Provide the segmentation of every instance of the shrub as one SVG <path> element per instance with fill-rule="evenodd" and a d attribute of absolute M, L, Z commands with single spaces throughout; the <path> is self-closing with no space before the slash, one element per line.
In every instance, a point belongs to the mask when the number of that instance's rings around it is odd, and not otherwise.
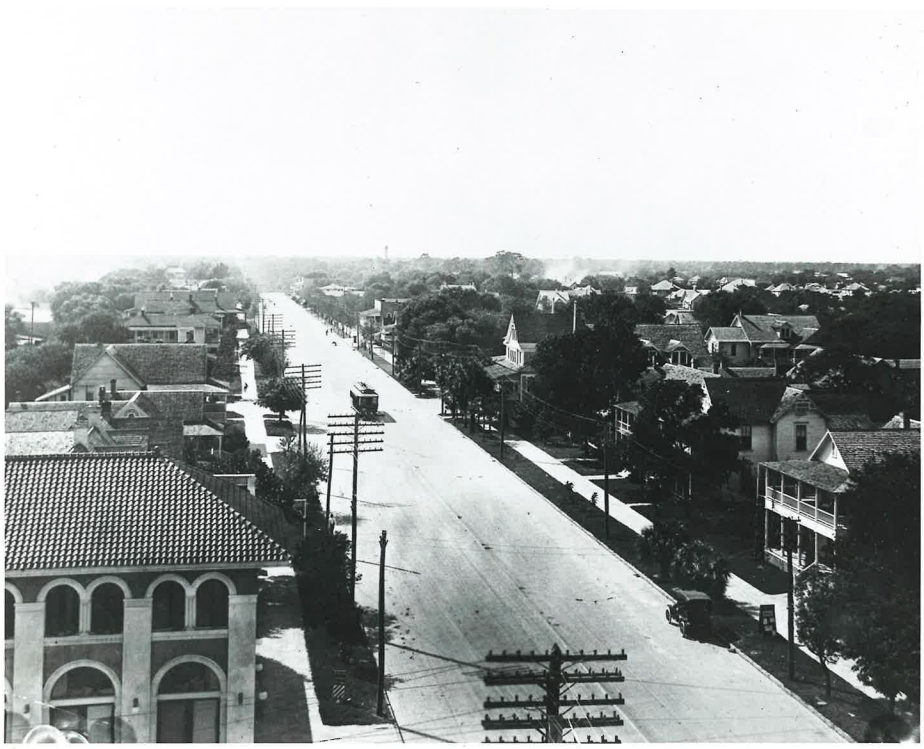
<path fill-rule="evenodd" d="M 715 599 L 724 597 L 730 573 L 727 561 L 724 557 L 718 556 L 712 546 L 703 541 L 694 540 L 679 546 L 670 563 L 670 574 L 678 584 L 707 593 Z"/>
<path fill-rule="evenodd" d="M 659 521 L 649 526 L 642 531 L 639 541 L 639 551 L 644 559 L 658 563 L 662 575 L 666 575 L 672 560 L 679 549 L 690 541 L 690 537 L 687 531 L 676 521 Z"/>

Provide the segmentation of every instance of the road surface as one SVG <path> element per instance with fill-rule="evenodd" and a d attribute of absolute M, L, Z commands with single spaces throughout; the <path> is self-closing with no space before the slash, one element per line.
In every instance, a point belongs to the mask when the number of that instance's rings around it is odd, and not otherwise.
<path fill-rule="evenodd" d="M 321 363 L 323 388 L 309 393 L 309 422 L 312 440 L 322 447 L 327 413 L 348 413 L 350 383 L 362 379 L 379 392 L 385 435 L 384 452 L 361 455 L 359 481 L 358 602 L 377 609 L 379 533 L 387 529 L 386 611 L 395 619 L 390 624 L 386 660 L 390 699 L 405 740 L 482 742 L 488 733 L 481 726 L 486 696 L 539 695 L 539 687 L 486 687 L 482 681 L 487 651 L 546 650 L 556 643 L 564 650 L 625 650 L 629 659 L 620 664 L 627 680 L 608 687 L 610 695 L 622 691 L 626 704 L 618 709 L 626 724 L 618 728 L 578 730 L 578 739 L 618 736 L 624 742 L 830 742 L 843 740 L 817 716 L 737 654 L 715 645 L 683 639 L 664 619 L 665 595 L 571 521 L 526 484 L 439 418 L 439 400 L 414 397 L 341 339 L 333 346 L 323 324 L 282 294 L 268 294 L 274 311 L 283 313 L 285 327 L 296 329 L 296 346 L 288 352 L 291 363 Z M 339 528 L 349 534 L 351 457 L 336 456 L 334 466 L 332 506 Z M 603 694 L 602 686 L 582 685 L 574 689 L 578 697 Z M 491 734 L 525 741 L 526 731 Z"/>

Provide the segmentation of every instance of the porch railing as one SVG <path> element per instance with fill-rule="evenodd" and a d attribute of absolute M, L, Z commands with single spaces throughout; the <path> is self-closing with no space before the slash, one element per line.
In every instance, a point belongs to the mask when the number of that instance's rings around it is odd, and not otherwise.
<path fill-rule="evenodd" d="M 801 516 L 814 520 L 832 529 L 836 528 L 834 514 L 818 508 L 815 498 L 800 500 L 776 488 L 767 486 L 765 496 L 773 504 L 780 504 L 796 512 Z M 843 525 L 838 522 L 838 526 Z"/>

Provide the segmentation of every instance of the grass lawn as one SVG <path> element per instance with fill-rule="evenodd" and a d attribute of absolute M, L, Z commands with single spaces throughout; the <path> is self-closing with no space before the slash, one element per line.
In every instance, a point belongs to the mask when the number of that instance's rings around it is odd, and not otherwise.
<path fill-rule="evenodd" d="M 746 612 L 726 600 L 716 604 L 713 620 L 717 638 L 724 644 L 735 647 L 780 681 L 804 702 L 810 705 L 857 741 L 862 741 L 868 721 L 885 711 L 881 705 L 833 674 L 831 700 L 825 698 L 825 679 L 818 663 L 797 648 L 795 656 L 795 681 L 788 680 L 787 643 L 781 636 L 766 637 L 758 633 L 756 620 Z M 638 549 L 638 535 L 612 518 L 607 521 L 603 511 L 567 488 L 531 462 L 508 448 L 502 461 L 499 454 L 499 441 L 493 438 L 484 441 L 477 433 L 470 434 L 460 421 L 457 428 L 592 534 L 604 544 L 665 590 L 670 589 L 671 581 L 660 576 L 657 566 L 642 559 Z M 752 568 L 752 577 L 763 582 L 759 575 L 765 575 L 770 590 L 757 582 L 752 583 L 769 592 L 777 592 L 781 575 L 785 591 L 785 575 L 775 568 L 763 569 L 746 557 L 752 553 L 753 538 L 748 545 L 742 537 L 735 545 L 723 547 L 714 540 L 715 516 L 705 512 L 706 517 L 688 525 L 694 537 L 705 531 L 704 538 L 728 555 L 733 571 L 746 579 L 748 563 Z M 622 498 L 627 495 L 610 480 L 611 490 Z M 602 490 L 597 504 L 603 505 Z M 543 446 L 551 454 L 555 453 Z"/>
<path fill-rule="evenodd" d="M 264 415 L 264 425 L 268 436 L 275 437 L 283 437 L 288 436 L 293 433 L 294 428 L 292 423 L 287 419 L 279 420 L 277 416 L 270 416 Z"/>

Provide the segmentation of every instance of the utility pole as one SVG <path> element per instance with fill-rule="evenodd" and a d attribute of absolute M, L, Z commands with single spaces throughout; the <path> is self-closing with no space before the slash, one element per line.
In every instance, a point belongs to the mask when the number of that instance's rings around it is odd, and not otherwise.
<path fill-rule="evenodd" d="M 563 652 L 556 643 L 551 651 L 509 654 L 504 651 L 500 654 L 488 653 L 486 661 L 501 663 L 531 663 L 540 665 L 539 669 L 518 669 L 514 671 L 490 671 L 483 677 L 487 686 L 514 685 L 532 685 L 540 687 L 545 693 L 541 699 L 536 699 L 530 694 L 523 700 L 517 695 L 513 698 L 485 699 L 484 709 L 538 709 L 542 711 L 541 717 L 519 716 L 515 713 L 492 718 L 489 713 L 482 721 L 482 726 L 488 730 L 522 729 L 539 731 L 543 743 L 561 743 L 576 726 L 593 728 L 622 726 L 625 721 L 617 714 L 593 716 L 587 713 L 582 717 L 568 718 L 568 714 L 576 707 L 583 709 L 590 706 L 613 706 L 626 704 L 620 692 L 618 696 L 566 698 L 567 691 L 577 683 L 620 683 L 626 680 L 619 668 L 581 671 L 565 671 L 566 667 L 586 662 L 608 662 L 627 660 L 626 652 L 608 653 Z M 601 743 L 610 743 L 604 736 Z M 614 737 L 613 743 L 619 743 L 618 737 Z M 563 722 L 570 727 L 566 731 Z"/>
<path fill-rule="evenodd" d="M 378 636 L 378 683 L 377 706 L 377 715 L 383 716 L 384 712 L 385 678 L 385 564 L 387 540 L 387 532 L 382 530 L 380 538 L 380 564 L 379 589 Z"/>
<path fill-rule="evenodd" d="M 302 403 L 300 417 L 298 448 L 303 454 L 307 453 L 307 390 L 321 389 L 321 364 L 302 364 L 300 365 L 293 365 L 286 368 L 285 375 L 287 380 L 294 380 L 300 389 Z"/>
<path fill-rule="evenodd" d="M 329 436 L 329 459 L 328 476 L 326 496 L 326 521 L 330 523 L 330 508 L 331 492 L 334 446 L 334 435 L 332 432 Z"/>
<path fill-rule="evenodd" d="M 351 597 L 355 603 L 356 564 L 357 552 L 357 519 L 358 457 L 361 452 L 375 452 L 384 449 L 377 446 L 385 441 L 381 438 L 384 434 L 382 428 L 385 423 L 374 421 L 362 421 L 359 411 L 346 415 L 329 415 L 329 430 L 353 427 L 348 431 L 332 431 L 332 453 L 348 453 L 353 455 L 353 466 L 351 512 L 351 556 L 350 585 Z"/>
<path fill-rule="evenodd" d="M 609 487 L 608 436 L 608 431 L 606 423 L 604 423 L 603 438 L 603 446 L 602 444 L 603 456 L 604 486 L 604 530 L 605 538 L 609 539 L 610 533 L 610 523 L 609 502 L 610 498 Z"/>
<path fill-rule="evenodd" d="M 504 381 L 500 380 L 500 386 L 501 390 L 500 415 L 500 458 L 502 461 L 504 457 L 505 445 L 505 390 Z"/>
<path fill-rule="evenodd" d="M 30 302 L 31 306 L 31 317 L 30 340 L 30 345 L 35 345 L 34 332 L 34 311 L 37 304 L 35 301 Z"/>
<path fill-rule="evenodd" d="M 794 584 L 793 561 L 793 528 L 798 533 L 798 528 L 792 520 L 786 519 L 786 549 L 788 577 L 787 596 L 788 653 L 788 676 L 790 680 L 795 680 L 795 637 L 794 614 Z"/>

